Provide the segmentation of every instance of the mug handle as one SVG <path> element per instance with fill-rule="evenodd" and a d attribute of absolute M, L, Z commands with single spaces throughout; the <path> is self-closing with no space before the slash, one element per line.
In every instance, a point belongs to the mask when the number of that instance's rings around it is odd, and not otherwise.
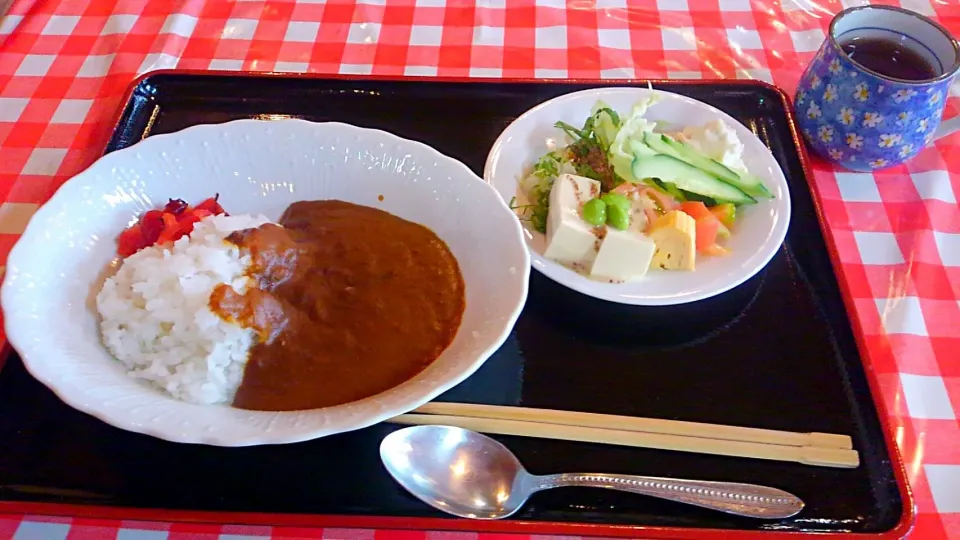
<path fill-rule="evenodd" d="M 936 140 L 951 134 L 960 130 L 960 115 L 942 121 L 934 133 L 934 140 Z"/>

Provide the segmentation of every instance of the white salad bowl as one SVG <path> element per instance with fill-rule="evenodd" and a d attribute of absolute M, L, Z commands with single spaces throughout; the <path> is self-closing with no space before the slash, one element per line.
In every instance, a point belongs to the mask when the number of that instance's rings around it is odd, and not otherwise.
<path fill-rule="evenodd" d="M 646 110 L 645 118 L 658 123 L 657 131 L 673 132 L 719 119 L 733 129 L 744 146 L 743 161 L 749 171 L 762 179 L 775 198 L 737 208 L 737 220 L 730 239 L 723 243 L 731 252 L 724 256 L 698 256 L 695 271 L 665 271 L 652 269 L 642 278 L 624 283 L 613 283 L 594 280 L 543 256 L 546 248 L 545 236 L 525 223 L 524 232 L 533 267 L 556 282 L 581 293 L 604 300 L 642 306 L 664 306 L 698 301 L 723 293 L 742 283 L 760 271 L 778 251 L 787 233 L 791 210 L 788 185 L 781 169 L 770 151 L 756 135 L 735 119 L 714 107 L 688 97 L 664 91 L 632 87 L 608 87 L 584 90 L 560 96 L 536 106 L 520 116 L 503 131 L 490 151 L 485 166 L 484 177 L 507 202 L 518 196 L 520 183 L 541 156 L 570 142 L 562 130 L 554 127 L 556 122 L 562 121 L 579 128 L 590 115 L 592 108 L 599 99 L 623 116 L 627 115 L 635 104 L 654 96 L 658 100 Z"/>
<path fill-rule="evenodd" d="M 30 372 L 69 405 L 119 428 L 177 442 L 232 446 L 296 442 L 365 427 L 419 407 L 468 377 L 505 341 L 526 301 L 530 262 L 518 221 L 497 193 L 463 164 L 425 145 L 383 132 L 336 123 L 315 123 L 299 120 L 241 120 L 222 124 L 191 127 L 177 133 L 154 136 L 106 156 L 64 184 L 35 215 L 9 256 L 1 297 L 8 339 Z M 466 309 L 454 342 L 424 372 L 396 387 L 361 401 L 328 408 L 293 412 L 256 412 L 219 405 L 197 405 L 179 401 L 130 376 L 101 344 L 93 298 L 101 286 L 107 266 L 115 257 L 117 236 L 136 216 L 175 197 L 194 203 L 218 193 L 225 209 L 232 214 L 259 213 L 276 220 L 288 205 L 298 200 L 339 199 L 379 208 L 428 227 L 447 243 L 459 262 L 466 289 Z"/>

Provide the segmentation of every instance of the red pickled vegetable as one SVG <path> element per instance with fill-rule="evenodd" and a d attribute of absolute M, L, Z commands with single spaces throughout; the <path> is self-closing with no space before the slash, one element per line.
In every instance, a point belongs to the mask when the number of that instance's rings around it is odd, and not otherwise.
<path fill-rule="evenodd" d="M 164 233 L 172 229 L 176 229 L 178 221 L 176 215 L 172 213 L 167 213 L 165 212 L 162 216 L 162 220 L 164 229 Z"/>
<path fill-rule="evenodd" d="M 118 254 L 124 257 L 131 255 L 147 245 L 144 240 L 142 234 L 140 224 L 137 223 L 122 232 L 118 238 Z"/>
<path fill-rule="evenodd" d="M 178 234 L 175 239 L 175 240 L 182 236 L 192 232 L 194 224 L 200 221 L 201 217 L 194 213 L 185 213 L 178 221 Z"/>
<path fill-rule="evenodd" d="M 189 205 L 181 199 L 169 199 L 163 210 L 164 213 L 171 213 L 177 215 L 181 213 L 187 209 Z"/>
<path fill-rule="evenodd" d="M 158 238 L 163 229 L 163 225 L 162 212 L 158 210 L 150 210 L 142 216 L 139 223 L 144 241 L 146 246 L 154 244 Z"/>
<path fill-rule="evenodd" d="M 129 227 L 120 234 L 117 240 L 118 245 L 117 251 L 120 256 L 125 258 L 146 247 L 173 242 L 192 232 L 195 224 L 201 220 L 212 215 L 227 214 L 218 202 L 219 194 L 204 200 L 195 207 L 191 207 L 188 203 L 181 199 L 169 199 L 162 210 L 150 210 L 144 213 L 137 222 Z"/>
<path fill-rule="evenodd" d="M 217 194 L 213 197 L 205 200 L 195 206 L 193 210 L 205 210 L 210 212 L 214 214 L 220 214 L 225 213 L 222 207 L 219 205 L 218 200 L 219 194 Z"/>

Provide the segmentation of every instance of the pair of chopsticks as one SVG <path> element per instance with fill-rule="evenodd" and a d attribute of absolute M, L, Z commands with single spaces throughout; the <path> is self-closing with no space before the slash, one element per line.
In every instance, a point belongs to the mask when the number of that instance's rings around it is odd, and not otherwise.
<path fill-rule="evenodd" d="M 456 403 L 432 402 L 406 414 L 392 418 L 390 422 L 408 425 L 447 425 L 490 434 L 510 435 L 648 448 L 802 463 L 817 466 L 853 468 L 859 466 L 859 455 L 853 448 L 850 436 L 824 433 L 803 433 L 669 420 L 618 416 L 578 412 Z"/>

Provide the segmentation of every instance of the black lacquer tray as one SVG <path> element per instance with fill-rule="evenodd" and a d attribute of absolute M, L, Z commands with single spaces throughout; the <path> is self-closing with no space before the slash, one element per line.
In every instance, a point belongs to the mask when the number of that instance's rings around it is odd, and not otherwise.
<path fill-rule="evenodd" d="M 783 92 L 762 82 L 652 82 L 654 87 L 691 96 L 726 111 L 752 129 L 770 147 L 789 180 L 793 209 L 788 240 L 765 270 L 736 289 L 712 299 L 673 308 L 640 308 L 602 302 L 570 291 L 532 271 L 529 301 L 510 338 L 478 373 L 440 399 L 664 418 L 785 430 L 851 434 L 863 464 L 851 470 L 673 452 L 499 436 L 534 473 L 614 472 L 769 484 L 793 492 L 808 503 L 797 517 L 778 521 L 753 520 L 636 495 L 572 488 L 538 493 L 512 521 L 483 522 L 448 519 L 414 499 L 393 483 L 378 461 L 378 441 L 398 426 L 387 424 L 300 444 L 232 449 L 176 444 L 118 430 L 66 406 L 27 373 L 18 358 L 11 356 L 0 375 L 0 511 L 263 523 L 658 536 L 676 534 L 697 538 L 750 531 L 805 531 L 903 534 L 912 515 L 901 467 L 881 420 L 844 303 L 805 174 L 804 162 Z M 316 121 L 333 120 L 382 129 L 429 144 L 480 173 L 491 143 L 516 116 L 545 99 L 602 83 L 402 80 L 170 72 L 147 75 L 135 83 L 106 151 L 127 147 L 150 135 L 175 131 L 195 124 L 290 115 Z M 646 86 L 646 80 L 614 83 Z"/>

